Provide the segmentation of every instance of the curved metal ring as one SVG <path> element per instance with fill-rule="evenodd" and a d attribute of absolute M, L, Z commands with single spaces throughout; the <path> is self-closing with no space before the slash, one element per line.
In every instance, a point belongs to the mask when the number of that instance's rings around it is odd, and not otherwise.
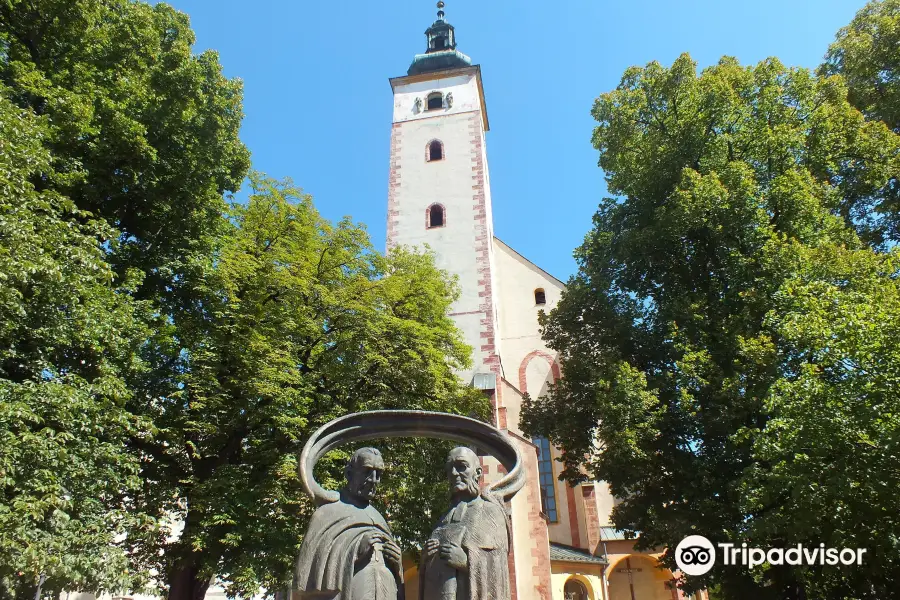
<path fill-rule="evenodd" d="M 317 506 L 335 502 L 339 499 L 339 492 L 322 488 L 315 480 L 313 470 L 319 459 L 329 451 L 344 443 L 382 438 L 419 437 L 450 440 L 474 445 L 495 457 L 508 471 L 503 478 L 489 486 L 488 491 L 509 501 L 524 485 L 525 474 L 519 449 L 510 437 L 495 427 L 471 418 L 444 413 L 421 411 L 386 410 L 355 413 L 334 420 L 319 428 L 309 439 L 301 452 L 298 473 L 305 491 L 313 498 Z"/>

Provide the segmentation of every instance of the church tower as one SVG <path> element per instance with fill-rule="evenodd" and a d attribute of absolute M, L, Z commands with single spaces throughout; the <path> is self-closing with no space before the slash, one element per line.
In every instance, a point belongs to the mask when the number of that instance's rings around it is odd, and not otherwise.
<path fill-rule="evenodd" d="M 457 49 L 454 27 L 445 20 L 444 3 L 439 1 L 437 19 L 426 31 L 427 49 L 423 54 L 416 55 L 405 76 L 392 78 L 393 104 L 387 227 L 387 249 L 400 245 L 432 248 L 435 253 L 438 267 L 458 276 L 462 294 L 451 310 L 451 316 L 465 335 L 465 341 L 474 348 L 472 369 L 460 374 L 465 381 L 487 391 L 494 391 L 501 376 L 497 304 L 495 297 L 494 251 L 490 185 L 484 135 L 489 129 L 480 67 Z M 494 405 L 494 424 L 500 424 L 496 399 Z"/>
<path fill-rule="evenodd" d="M 560 450 L 544 437 L 526 438 L 520 426 L 521 410 L 526 397 L 540 398 L 562 375 L 557 355 L 542 339 L 538 315 L 557 306 L 565 285 L 494 235 L 490 184 L 485 139 L 489 126 L 480 67 L 457 49 L 456 31 L 445 19 L 444 2 L 438 2 L 437 20 L 426 30 L 426 52 L 416 55 L 405 76 L 390 79 L 393 101 L 387 228 L 387 250 L 400 246 L 432 249 L 438 267 L 457 277 L 462 293 L 449 312 L 472 350 L 472 367 L 459 374 L 463 381 L 490 395 L 493 423 L 519 446 L 527 484 L 509 503 L 512 541 L 509 559 L 512 600 L 684 600 L 684 596 L 673 587 L 674 573 L 656 567 L 663 550 L 639 551 L 628 535 L 612 527 L 610 515 L 616 501 L 604 481 L 584 481 L 574 486 L 560 479 Z M 506 473 L 492 456 L 481 456 L 485 484 Z M 407 598 L 418 597 L 417 565 L 409 564 L 405 576 Z"/>

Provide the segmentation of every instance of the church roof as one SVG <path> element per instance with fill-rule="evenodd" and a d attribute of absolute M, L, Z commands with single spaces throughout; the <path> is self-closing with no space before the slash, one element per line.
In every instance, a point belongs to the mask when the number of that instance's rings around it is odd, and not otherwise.
<path fill-rule="evenodd" d="M 455 49 L 415 55 L 414 59 L 407 72 L 408 75 L 412 75 L 462 67 L 471 66 L 472 63 L 471 58 Z"/>
<path fill-rule="evenodd" d="M 497 237 L 495 235 L 493 238 L 495 242 L 498 242 L 524 260 L 528 264 L 548 277 L 558 282 L 561 286 L 565 287 L 565 283 L 542 268 L 537 265 Z"/>
<path fill-rule="evenodd" d="M 623 530 L 619 530 L 614 527 L 606 526 L 602 526 L 600 529 L 600 539 L 604 541 L 611 541 L 622 540 L 635 539 L 635 536 L 628 537 L 630 534 Z"/>
<path fill-rule="evenodd" d="M 604 565 L 609 565 L 608 560 L 602 556 L 596 556 L 585 550 L 569 546 L 551 542 L 550 545 L 550 557 L 551 561 L 559 561 L 585 563 Z"/>

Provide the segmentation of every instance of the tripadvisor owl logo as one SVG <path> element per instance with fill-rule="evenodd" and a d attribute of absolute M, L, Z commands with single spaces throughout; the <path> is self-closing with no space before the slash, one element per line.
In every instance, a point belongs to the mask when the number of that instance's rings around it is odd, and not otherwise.
<path fill-rule="evenodd" d="M 823 542 L 817 547 L 806 547 L 801 544 L 788 548 L 773 548 L 765 549 L 749 547 L 747 543 L 743 543 L 739 546 L 733 543 L 719 543 L 718 547 L 722 552 L 722 565 L 727 566 L 741 565 L 753 569 L 764 564 L 777 565 L 819 565 L 823 566 L 852 565 L 862 565 L 866 549 L 842 548 L 844 549 L 827 548 Z M 716 547 L 705 536 L 691 535 L 681 541 L 675 549 L 675 560 L 678 567 L 683 573 L 693 576 L 703 575 L 710 571 L 716 562 Z"/>
<path fill-rule="evenodd" d="M 697 576 L 706 574 L 715 565 L 715 548 L 711 541 L 701 535 L 693 535 L 685 538 L 678 545 L 675 552 L 675 559 L 679 569 L 687 575 Z"/>

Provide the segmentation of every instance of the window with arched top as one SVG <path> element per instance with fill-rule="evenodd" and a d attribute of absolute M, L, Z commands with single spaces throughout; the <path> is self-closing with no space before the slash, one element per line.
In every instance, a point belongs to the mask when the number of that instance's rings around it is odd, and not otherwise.
<path fill-rule="evenodd" d="M 443 96 L 441 92 L 433 92 L 427 96 L 427 110 L 439 110 L 443 108 Z"/>
<path fill-rule="evenodd" d="M 432 140 L 429 144 L 427 150 L 427 161 L 438 161 L 444 159 L 443 145 L 440 140 Z"/>
<path fill-rule="evenodd" d="M 534 300 L 536 305 L 542 305 L 546 304 L 546 296 L 545 292 L 543 288 L 538 288 L 534 290 Z"/>
<path fill-rule="evenodd" d="M 445 208 L 440 204 L 432 204 L 426 211 L 427 228 L 433 228 L 444 227 L 446 224 L 446 217 Z"/>
<path fill-rule="evenodd" d="M 564 590 L 564 596 L 565 600 L 590 600 L 590 597 L 586 588 L 581 582 L 575 579 L 570 579 L 565 583 Z"/>

